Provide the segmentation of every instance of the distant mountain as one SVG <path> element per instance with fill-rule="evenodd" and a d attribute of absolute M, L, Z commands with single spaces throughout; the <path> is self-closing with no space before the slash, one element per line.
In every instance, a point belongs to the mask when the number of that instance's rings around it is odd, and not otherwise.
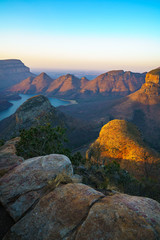
<path fill-rule="evenodd" d="M 89 81 L 86 77 L 81 77 L 81 88 L 82 90 Z"/>
<path fill-rule="evenodd" d="M 6 60 L 0 60 L 0 88 L 1 90 L 9 87 L 20 82 L 30 76 L 35 76 L 35 74 L 31 73 L 29 68 L 24 65 L 21 60 L 13 59 L 10 59 Z"/>
<path fill-rule="evenodd" d="M 141 89 L 132 94 L 128 95 L 128 96 L 120 100 L 118 104 L 115 105 L 110 112 L 111 116 L 114 118 L 125 119 L 131 121 L 137 125 L 142 132 L 146 141 L 150 143 L 151 145 L 155 147 L 160 151 L 160 68 L 158 68 L 147 73 L 145 82 L 142 86 Z"/>
<path fill-rule="evenodd" d="M 85 77 L 83 77 L 80 79 L 71 74 L 61 76 L 54 80 L 45 78 L 44 81 L 44 75 L 50 77 L 44 73 L 39 75 L 39 77 L 34 79 L 32 78 L 25 79 L 25 80 L 10 89 L 12 92 L 35 93 L 44 93 L 50 96 L 53 96 L 69 98 L 78 98 L 91 96 L 112 95 L 112 96 L 117 95 L 123 96 L 135 91 L 141 87 L 145 80 L 145 73 L 141 74 L 140 73 L 124 72 L 123 70 L 118 71 L 111 71 L 103 74 L 90 81 Z"/>
<path fill-rule="evenodd" d="M 67 74 L 60 77 L 53 81 L 49 87 L 46 92 L 50 95 L 63 96 L 65 96 L 64 95 L 69 97 L 77 95 L 82 87 L 86 86 L 84 85 L 89 81 L 85 78 L 82 78 L 80 79 L 71 74 Z"/>
<path fill-rule="evenodd" d="M 29 77 L 18 84 L 15 85 L 9 89 L 9 91 L 14 92 L 24 93 L 29 94 L 33 94 L 42 93 L 46 91 L 52 82 L 54 80 L 45 73 L 44 72 L 42 73 L 36 77 L 35 78 L 31 76 L 32 77 Z"/>
<path fill-rule="evenodd" d="M 82 88 L 81 93 L 86 94 L 100 94 L 104 95 L 105 94 L 126 95 L 139 89 L 144 82 L 145 80 L 145 73 L 142 74 L 138 73 L 134 73 L 129 71 L 125 72 L 122 70 L 117 70 L 115 71 L 110 71 L 106 73 L 100 75 L 91 81 L 90 81 Z"/>

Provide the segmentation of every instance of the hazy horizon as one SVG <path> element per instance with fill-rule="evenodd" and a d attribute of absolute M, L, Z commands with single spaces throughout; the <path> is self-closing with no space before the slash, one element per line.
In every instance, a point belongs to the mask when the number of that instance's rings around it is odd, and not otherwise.
<path fill-rule="evenodd" d="M 160 66 L 160 30 L 158 30 L 160 25 L 160 1 L 152 0 L 133 0 L 129 1 L 125 0 L 98 0 L 93 1 L 89 0 L 76 1 L 70 0 L 52 1 L 13 0 L 2 0 L 0 4 L 0 17 L 2 24 L 1 28 L 0 49 L 0 59 L 19 59 L 23 61 L 26 66 L 30 67 L 31 71 L 35 69 L 49 69 L 46 71 L 98 71 L 103 72 L 122 69 L 126 71 L 141 72 L 145 72 Z"/>

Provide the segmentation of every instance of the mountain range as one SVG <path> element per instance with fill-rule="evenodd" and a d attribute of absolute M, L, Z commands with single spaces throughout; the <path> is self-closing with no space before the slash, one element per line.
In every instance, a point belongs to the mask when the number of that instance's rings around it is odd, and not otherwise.
<path fill-rule="evenodd" d="M 80 79 L 71 74 L 63 75 L 56 79 L 51 79 L 46 73 L 42 73 L 38 76 L 34 78 L 35 77 L 30 77 L 15 85 L 10 88 L 9 91 L 13 92 L 33 94 L 45 94 L 51 96 L 63 97 L 68 98 L 74 98 L 104 95 L 118 95 L 123 96 L 133 92 L 139 89 L 145 80 L 145 73 L 139 73 L 125 72 L 122 70 L 118 71 L 111 71 L 103 74 L 94 79 L 89 81 L 87 78 L 83 77 Z"/>

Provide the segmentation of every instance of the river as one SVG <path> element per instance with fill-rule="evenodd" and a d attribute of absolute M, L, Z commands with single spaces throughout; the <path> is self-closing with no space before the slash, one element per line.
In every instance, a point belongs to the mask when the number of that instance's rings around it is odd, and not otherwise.
<path fill-rule="evenodd" d="M 20 94 L 18 95 L 22 98 L 21 99 L 9 101 L 9 102 L 13 104 L 12 106 L 5 110 L 0 112 L 0 120 L 2 120 L 7 117 L 8 117 L 14 113 L 15 113 L 15 112 L 21 104 L 22 104 L 28 99 L 34 96 L 36 96 L 36 94 L 32 95 L 24 94 Z M 48 98 L 52 106 L 53 105 L 55 107 L 62 105 L 66 105 L 70 104 L 70 101 L 57 99 L 55 98 Z"/>

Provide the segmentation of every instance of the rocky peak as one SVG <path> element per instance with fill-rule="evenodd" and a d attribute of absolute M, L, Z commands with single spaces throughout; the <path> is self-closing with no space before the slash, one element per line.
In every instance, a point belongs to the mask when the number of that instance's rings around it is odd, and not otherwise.
<path fill-rule="evenodd" d="M 142 164 L 146 161 L 146 157 L 148 162 L 149 163 L 158 162 L 160 159 L 160 155 L 147 146 L 145 142 L 144 142 L 140 132 L 136 126 L 132 123 L 128 121 L 124 120 L 114 119 L 103 126 L 100 132 L 99 137 L 96 141 L 96 142 L 91 145 L 91 147 L 88 152 L 88 156 L 96 146 L 100 146 L 99 149 L 100 149 L 101 157 L 105 157 L 108 159 L 114 159 L 121 162 L 120 163 L 121 165 L 123 161 L 124 166 L 120 165 L 125 168 L 127 168 L 125 164 L 128 161 L 134 162 L 138 162 Z"/>
<path fill-rule="evenodd" d="M 49 101 L 45 96 L 41 95 L 37 95 L 37 96 L 32 97 L 27 100 L 17 109 L 16 114 L 18 114 L 23 112 L 27 113 L 25 112 L 32 112 L 33 109 L 37 111 L 39 111 L 43 109 L 43 107 L 45 111 L 46 110 L 49 108 L 52 108 L 52 106 Z"/>
<path fill-rule="evenodd" d="M 65 77 L 67 78 L 71 78 L 69 77 L 73 78 L 75 76 L 71 74 L 66 74 Z"/>
<path fill-rule="evenodd" d="M 158 69 L 155 69 L 147 73 L 146 76 L 145 82 L 148 83 L 160 84 L 160 68 L 156 68 Z"/>
<path fill-rule="evenodd" d="M 39 77 L 45 78 L 49 77 L 45 72 L 41 72 L 43 73 L 39 74 Z"/>
<path fill-rule="evenodd" d="M 141 90 L 147 94 L 149 96 L 153 98 L 154 95 L 155 97 L 160 95 L 160 68 L 158 68 L 153 70 L 152 70 L 146 74 L 145 82 L 142 86 Z M 159 103 L 159 98 L 158 101 Z"/>
<path fill-rule="evenodd" d="M 83 88 L 89 81 L 86 77 L 82 77 L 81 80 L 81 88 Z"/>
<path fill-rule="evenodd" d="M 31 120 L 34 121 L 40 119 L 45 116 L 45 114 L 49 112 L 54 110 L 54 108 L 50 103 L 48 99 L 44 96 L 43 95 L 39 95 L 31 98 L 24 102 L 17 110 L 15 114 L 16 119 L 16 123 L 19 124 L 24 124 L 24 125 L 28 124 Z"/>

